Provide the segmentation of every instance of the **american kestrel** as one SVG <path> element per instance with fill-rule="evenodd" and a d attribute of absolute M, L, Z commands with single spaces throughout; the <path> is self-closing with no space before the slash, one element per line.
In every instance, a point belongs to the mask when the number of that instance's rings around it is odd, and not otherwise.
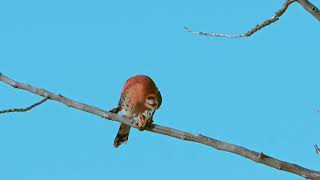
<path fill-rule="evenodd" d="M 162 100 L 161 94 L 153 80 L 149 77 L 145 75 L 138 75 L 132 77 L 127 80 L 122 90 L 120 99 L 117 107 L 111 110 L 110 112 L 117 113 L 123 111 L 125 116 L 132 117 L 138 117 L 136 124 L 140 130 L 142 130 L 152 123 L 152 118 L 156 110 L 161 106 Z M 130 130 L 130 126 L 123 124 L 121 124 L 117 134 L 114 141 L 114 147 L 119 147 L 120 145 L 128 140 Z"/>

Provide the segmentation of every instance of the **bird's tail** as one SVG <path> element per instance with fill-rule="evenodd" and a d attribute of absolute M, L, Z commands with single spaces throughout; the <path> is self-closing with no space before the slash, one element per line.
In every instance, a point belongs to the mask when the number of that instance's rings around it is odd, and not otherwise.
<path fill-rule="evenodd" d="M 130 134 L 130 129 L 131 127 L 125 124 L 121 124 L 117 134 L 114 140 L 114 147 L 116 148 L 120 146 L 120 145 L 124 143 L 128 140 L 129 132 Z"/>

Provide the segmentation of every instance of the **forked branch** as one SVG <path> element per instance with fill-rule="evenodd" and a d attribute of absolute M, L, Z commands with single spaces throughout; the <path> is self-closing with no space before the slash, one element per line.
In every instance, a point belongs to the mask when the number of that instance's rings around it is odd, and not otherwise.
<path fill-rule="evenodd" d="M 263 153 L 256 152 L 243 147 L 225 142 L 199 134 L 194 134 L 154 124 L 146 130 L 156 133 L 165 135 L 184 140 L 196 142 L 205 145 L 212 147 L 216 149 L 236 154 L 251 160 L 280 170 L 289 172 L 303 177 L 307 179 L 314 179 L 312 180 L 320 179 L 320 172 L 308 169 L 298 165 L 280 160 L 269 156 Z M 137 128 L 135 124 L 135 120 L 131 118 L 125 116 L 121 116 L 113 113 L 108 112 L 99 108 L 75 101 L 61 95 L 56 94 L 46 90 L 37 88 L 27 84 L 17 82 L 5 76 L 0 73 L 0 81 L 10 85 L 16 88 L 28 91 L 32 93 L 64 104 L 70 107 L 96 115 L 109 120 L 116 121 L 127 124 L 132 127 Z"/>
<path fill-rule="evenodd" d="M 278 10 L 271 18 L 266 20 L 259 24 L 250 30 L 242 34 L 232 34 L 214 33 L 204 32 L 198 31 L 200 32 L 193 31 L 189 28 L 185 26 L 185 30 L 195 35 L 207 36 L 214 37 L 236 38 L 238 38 L 249 37 L 258 31 L 275 22 L 279 20 L 281 16 L 285 13 L 287 9 L 293 2 L 297 2 L 300 4 L 311 14 L 319 21 L 320 21 L 320 12 L 318 8 L 307 0 L 286 0 L 281 9 Z"/>
<path fill-rule="evenodd" d="M 49 98 L 46 97 L 44 98 L 40 101 L 33 104 L 25 108 L 17 108 L 4 110 L 0 110 L 0 114 L 4 113 L 19 112 L 25 112 L 30 110 L 37 106 L 38 106 L 43 103 Z"/>

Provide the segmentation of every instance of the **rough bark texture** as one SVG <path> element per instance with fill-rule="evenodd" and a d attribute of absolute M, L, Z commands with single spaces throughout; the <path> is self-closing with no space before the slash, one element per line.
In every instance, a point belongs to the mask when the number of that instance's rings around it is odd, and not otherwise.
<path fill-rule="evenodd" d="M 178 130 L 171 128 L 154 124 L 145 130 L 173 137 L 184 140 L 191 141 L 206 145 L 214 148 L 220 150 L 236 154 L 251 160 L 280 170 L 289 172 L 306 178 L 307 179 L 314 179 L 312 180 L 320 179 L 320 172 L 308 169 L 295 164 L 289 163 L 269 156 L 262 153 L 259 153 L 240 146 L 224 142 L 199 134 L 194 134 Z M 61 95 L 53 93 L 49 91 L 43 89 L 37 88 L 27 84 L 17 82 L 7 77 L 0 73 L 0 81 L 1 81 L 12 86 L 12 87 L 28 91 L 34 94 L 44 97 L 44 100 L 49 99 L 62 103 L 70 107 L 96 115 L 101 117 L 107 119 L 120 122 L 128 125 L 132 127 L 137 128 L 135 124 L 135 120 L 131 118 L 125 116 L 121 116 L 113 113 L 108 112 L 99 108 L 75 101 Z"/>

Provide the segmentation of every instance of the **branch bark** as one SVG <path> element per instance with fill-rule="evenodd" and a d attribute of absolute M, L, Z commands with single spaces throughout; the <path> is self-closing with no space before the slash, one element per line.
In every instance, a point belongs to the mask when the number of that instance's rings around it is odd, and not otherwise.
<path fill-rule="evenodd" d="M 256 152 L 246 148 L 240 146 L 225 142 L 199 134 L 194 134 L 159 125 L 153 124 L 152 126 L 147 128 L 146 130 L 152 132 L 165 135 L 184 140 L 189 141 L 195 142 L 212 147 L 216 149 L 232 153 L 246 158 L 258 163 L 264 164 L 274 168 L 301 176 L 307 179 L 311 179 L 316 180 L 320 179 L 320 172 L 308 169 L 298 165 L 280 160 L 267 155 L 263 153 Z M 81 110 L 101 117 L 109 120 L 116 121 L 126 124 L 132 127 L 137 128 L 135 124 L 135 120 L 131 118 L 108 112 L 97 107 L 92 106 L 79 102 L 70 99 L 59 94 L 56 94 L 47 90 L 34 87 L 30 85 L 18 82 L 7 77 L 0 73 L 0 81 L 12 86 L 12 87 L 28 91 L 34 94 L 65 104 L 66 106 Z"/>
<path fill-rule="evenodd" d="M 319 21 L 320 21 L 320 11 L 317 7 L 307 0 L 297 0 L 297 1 L 300 5 L 304 7 L 305 11 L 306 10 L 312 15 Z"/>

